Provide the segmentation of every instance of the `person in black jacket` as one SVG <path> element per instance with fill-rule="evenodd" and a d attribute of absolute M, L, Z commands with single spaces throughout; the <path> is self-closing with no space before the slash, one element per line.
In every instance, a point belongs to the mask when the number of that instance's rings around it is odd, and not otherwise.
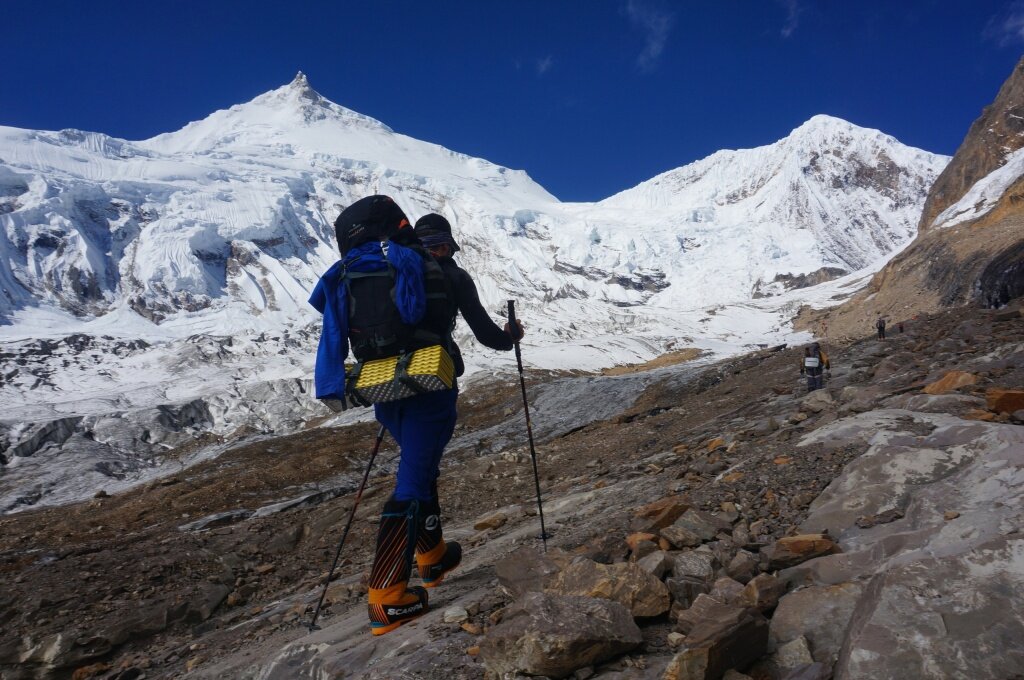
<path fill-rule="evenodd" d="M 419 218 L 415 225 L 415 233 L 424 247 L 431 253 L 440 265 L 450 287 L 451 298 L 454 304 L 451 314 L 451 325 L 453 330 L 457 315 L 461 313 L 477 340 L 489 348 L 501 351 L 507 351 L 513 349 L 514 341 L 507 324 L 502 328 L 495 324 L 481 303 L 472 277 L 456 263 L 452 256 L 461 249 L 452 236 L 451 226 L 447 219 L 435 212 Z M 462 375 L 465 368 L 459 347 L 451 340 L 452 355 L 457 375 Z M 518 329 L 518 339 L 524 335 L 521 323 Z"/>

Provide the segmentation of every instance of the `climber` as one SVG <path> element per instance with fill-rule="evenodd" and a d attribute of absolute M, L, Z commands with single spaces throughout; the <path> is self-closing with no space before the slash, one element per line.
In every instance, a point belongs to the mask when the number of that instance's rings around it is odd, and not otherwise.
<path fill-rule="evenodd" d="M 877 332 L 877 338 L 880 340 L 884 340 L 886 336 L 886 319 L 881 316 L 877 320 L 875 325 Z"/>
<path fill-rule="evenodd" d="M 824 371 L 830 371 L 831 366 L 828 356 L 817 341 L 804 349 L 804 355 L 801 359 L 800 372 L 807 377 L 807 389 L 808 393 L 824 387 Z"/>

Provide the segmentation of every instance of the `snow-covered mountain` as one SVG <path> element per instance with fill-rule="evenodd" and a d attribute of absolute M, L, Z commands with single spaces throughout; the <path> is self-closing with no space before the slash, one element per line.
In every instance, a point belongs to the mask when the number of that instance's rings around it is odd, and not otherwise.
<path fill-rule="evenodd" d="M 666 349 L 687 345 L 721 352 L 786 336 L 790 314 L 803 300 L 828 298 L 876 268 L 913 236 L 927 189 L 948 159 L 902 145 L 890 136 L 818 115 L 778 142 L 752 150 L 722 151 L 594 204 L 562 204 L 525 174 L 396 133 L 384 124 L 322 98 L 300 73 L 292 83 L 172 132 L 136 143 L 76 130 L 49 132 L 0 127 L 0 339 L 4 360 L 0 396 L 9 405 L 0 455 L 16 461 L 49 446 L 56 452 L 81 435 L 127 478 L 134 474 L 124 457 L 159 456 L 198 431 L 228 435 L 239 428 L 292 429 L 318 411 L 301 382 L 309 376 L 318 318 L 305 302 L 317 278 L 337 257 L 332 222 L 342 207 L 367 194 L 387 193 L 413 218 L 434 210 L 450 218 L 463 249 L 460 260 L 477 278 L 482 298 L 496 314 L 506 298 L 517 298 L 529 325 L 527 358 L 544 367 L 589 367 L 650 358 Z M 823 287 L 791 289 L 846 274 L 850 276 Z M 494 354 L 472 350 L 477 365 L 499 360 Z M 165 424 L 152 409 L 171 409 Z"/>

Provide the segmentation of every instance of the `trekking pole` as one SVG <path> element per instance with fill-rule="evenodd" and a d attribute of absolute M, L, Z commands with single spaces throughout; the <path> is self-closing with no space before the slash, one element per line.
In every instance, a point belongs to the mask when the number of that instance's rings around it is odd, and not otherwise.
<path fill-rule="evenodd" d="M 515 339 L 514 344 L 524 408 L 525 419 L 534 474 L 541 530 L 541 536 L 545 553 L 546 551 L 546 539 L 548 535 L 545 529 L 538 468 L 525 383 L 524 373 L 519 340 Z M 514 339 L 518 334 L 518 325 L 516 321 L 514 306 L 514 300 L 508 300 L 508 320 L 510 333 Z"/>
<path fill-rule="evenodd" d="M 385 426 L 381 425 L 376 437 L 365 473 L 355 498 L 354 503 L 339 543 L 329 572 L 324 582 L 322 591 L 317 605 L 308 627 L 310 632 L 317 630 L 316 623 L 332 577 L 338 563 L 341 552 L 350 530 L 359 504 L 370 474 L 375 459 L 385 435 Z"/>

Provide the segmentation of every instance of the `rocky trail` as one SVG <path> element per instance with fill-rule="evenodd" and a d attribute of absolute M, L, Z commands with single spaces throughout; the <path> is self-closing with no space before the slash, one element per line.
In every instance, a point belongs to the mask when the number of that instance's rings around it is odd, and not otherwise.
<path fill-rule="evenodd" d="M 473 678 L 524 675 L 585 678 L 758 678 L 782 679 L 911 677 L 1006 678 L 1024 675 L 1024 430 L 1024 323 L 1019 306 L 1001 310 L 959 309 L 922 317 L 901 334 L 829 346 L 834 371 L 826 389 L 807 395 L 798 377 L 799 348 L 772 348 L 713 364 L 689 362 L 615 376 L 537 372 L 529 377 L 550 541 L 543 556 L 517 382 L 510 374 L 472 381 L 460 399 L 461 421 L 444 463 L 441 486 L 446 534 L 466 547 L 463 566 L 431 593 L 431 613 L 376 640 L 367 631 L 364 596 L 377 514 L 389 490 L 395 448 L 386 442 L 315 633 L 305 627 L 351 504 L 375 429 L 373 423 L 309 429 L 287 437 L 258 438 L 146 486 L 72 505 L 21 512 L 0 518 L 0 678 Z"/>

